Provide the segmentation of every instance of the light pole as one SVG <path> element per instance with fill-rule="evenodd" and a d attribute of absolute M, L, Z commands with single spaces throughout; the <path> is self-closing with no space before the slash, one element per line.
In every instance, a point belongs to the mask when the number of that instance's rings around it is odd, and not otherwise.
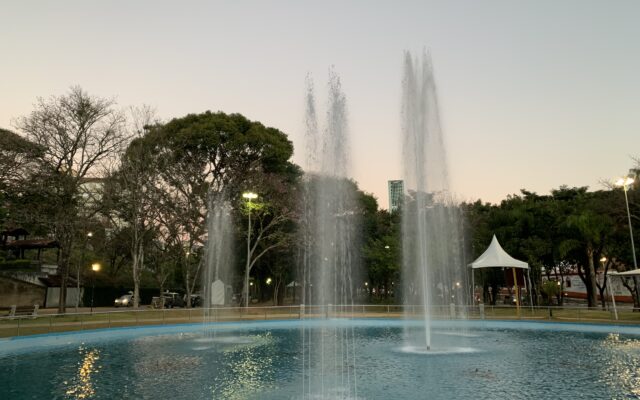
<path fill-rule="evenodd" d="M 101 267 L 99 263 L 93 263 L 91 267 L 93 272 L 93 281 L 92 285 L 91 302 L 91 313 L 93 312 L 94 298 L 95 284 L 97 273 L 100 269 Z"/>
<path fill-rule="evenodd" d="M 248 217 L 247 240 L 247 256 L 245 272 L 244 287 L 245 294 L 244 299 L 245 307 L 249 307 L 249 274 L 251 262 L 251 212 L 252 200 L 256 199 L 259 196 L 255 193 L 251 192 L 246 192 L 242 194 L 242 197 L 248 201 L 247 210 L 248 208 Z"/>
<path fill-rule="evenodd" d="M 603 279 L 604 283 L 606 286 L 606 290 L 609 294 L 611 298 L 614 312 L 615 319 L 618 320 L 618 316 L 617 311 L 615 300 L 615 294 L 613 291 L 612 285 L 612 281 L 611 278 L 607 284 L 607 274 L 605 269 L 605 265 L 607 261 L 607 257 L 603 256 L 600 260 L 602 264 L 603 274 Z"/>
<path fill-rule="evenodd" d="M 93 236 L 93 233 L 89 231 L 86 235 L 84 239 L 81 255 L 81 260 L 78 266 L 77 271 L 77 282 L 76 305 L 76 314 L 78 311 L 80 299 L 80 279 L 81 275 L 80 272 L 82 268 L 84 268 L 85 253 L 87 245 L 88 240 Z"/>
<path fill-rule="evenodd" d="M 620 186 L 623 188 L 628 219 L 629 230 L 630 232 L 631 246 L 634 265 L 634 269 L 638 268 L 637 264 L 633 234 L 632 227 L 630 211 L 629 206 L 627 193 L 629 185 L 630 185 L 634 182 L 634 178 L 628 176 L 624 178 L 620 178 L 616 183 L 616 186 Z"/>

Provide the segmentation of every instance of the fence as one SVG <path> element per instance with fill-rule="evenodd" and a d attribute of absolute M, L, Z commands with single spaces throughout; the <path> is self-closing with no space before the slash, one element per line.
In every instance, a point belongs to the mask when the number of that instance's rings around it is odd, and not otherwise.
<path fill-rule="evenodd" d="M 424 314 L 422 305 L 350 305 L 304 306 L 303 305 L 270 307 L 235 307 L 179 309 L 145 309 L 86 313 L 44 314 L 33 316 L 0 317 L 0 337 L 8 337 L 105 328 L 152 325 L 253 320 L 274 320 L 328 318 L 419 318 Z M 506 319 L 597 322 L 608 323 L 640 323 L 640 310 L 626 309 L 618 309 L 617 318 L 613 311 L 582 307 L 521 307 L 519 311 L 514 307 L 506 306 L 457 306 L 452 305 L 431 307 L 430 312 L 433 319 Z"/>

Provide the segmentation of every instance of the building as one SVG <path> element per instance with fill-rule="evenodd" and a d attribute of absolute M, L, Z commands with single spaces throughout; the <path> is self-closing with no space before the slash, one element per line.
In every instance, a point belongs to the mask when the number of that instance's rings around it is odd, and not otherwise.
<path fill-rule="evenodd" d="M 389 211 L 392 213 L 398 211 L 403 200 L 404 192 L 404 182 L 401 180 L 388 180 L 389 204 Z"/>
<path fill-rule="evenodd" d="M 16 228 L 0 232 L 0 308 L 7 308 L 14 305 L 20 307 L 32 307 L 36 304 L 40 307 L 56 307 L 58 303 L 61 280 L 58 271 L 58 262 L 60 255 L 60 245 L 56 240 L 49 238 L 29 238 L 29 232 L 22 228 Z M 75 305 L 77 298 L 82 296 L 83 288 L 77 288 L 77 281 L 70 276 L 67 283 L 67 306 Z"/>

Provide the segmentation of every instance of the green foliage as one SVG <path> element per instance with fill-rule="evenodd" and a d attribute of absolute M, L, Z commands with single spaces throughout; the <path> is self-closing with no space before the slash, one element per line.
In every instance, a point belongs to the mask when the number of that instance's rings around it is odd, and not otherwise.
<path fill-rule="evenodd" d="M 542 285 L 541 290 L 548 298 L 552 298 L 557 296 L 560 292 L 561 291 L 561 287 L 558 283 L 557 281 L 551 280 L 546 280 Z"/>
<path fill-rule="evenodd" d="M 532 276 L 535 284 L 540 285 L 542 268 L 549 277 L 554 269 L 566 269 L 565 265 L 574 266 L 586 284 L 591 305 L 595 307 L 595 271 L 603 254 L 617 260 L 620 268 L 629 268 L 632 264 L 629 248 L 628 227 L 625 223 L 626 213 L 620 191 L 612 190 L 588 192 L 586 187 L 571 188 L 563 186 L 544 196 L 523 190 L 520 195 L 509 196 L 498 205 L 483 204 L 479 202 L 464 205 L 472 231 L 473 252 L 476 257 L 484 250 L 490 241 L 491 235 L 495 234 L 507 252 L 516 258 L 522 259 L 528 262 L 532 268 Z"/>
<path fill-rule="evenodd" d="M 395 294 L 395 288 L 399 286 L 401 253 L 400 230 L 400 222 L 399 213 L 390 214 L 387 210 L 377 210 L 377 203 L 370 202 L 374 197 L 364 195 L 362 199 L 365 211 L 363 225 L 364 236 L 363 257 L 369 284 L 370 291 L 376 290 L 375 298 L 371 297 L 369 301 L 388 301 L 380 299 L 389 299 L 393 293 L 396 301 L 400 300 Z"/>
<path fill-rule="evenodd" d="M 32 263 L 31 260 L 24 260 L 20 259 L 18 260 L 4 260 L 0 261 L 0 271 L 7 270 L 31 270 Z"/>

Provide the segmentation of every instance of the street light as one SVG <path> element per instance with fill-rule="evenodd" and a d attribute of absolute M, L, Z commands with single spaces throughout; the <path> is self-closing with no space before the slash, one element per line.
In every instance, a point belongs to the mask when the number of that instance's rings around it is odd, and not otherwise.
<path fill-rule="evenodd" d="M 609 283 L 606 287 L 606 290 L 611 298 L 615 319 L 618 320 L 618 316 L 616 304 L 613 289 L 612 291 L 613 281 L 609 279 Z M 601 257 L 600 262 L 602 263 L 603 275 L 604 284 L 606 284 L 607 275 L 605 270 L 605 266 L 607 261 L 608 260 L 606 256 L 602 256 L 604 257 Z"/>
<path fill-rule="evenodd" d="M 97 274 L 100 270 L 102 266 L 98 263 L 93 263 L 91 266 L 93 273 L 92 293 L 91 294 L 91 314 L 93 311 L 94 299 L 95 283 Z"/>
<path fill-rule="evenodd" d="M 251 250 L 251 208 L 252 200 L 256 199 L 259 196 L 255 193 L 251 192 L 244 192 L 242 195 L 243 198 L 248 200 L 248 217 L 247 240 L 247 256 L 245 272 L 245 281 L 244 285 L 245 293 L 245 307 L 249 307 L 249 274 Z"/>
<path fill-rule="evenodd" d="M 78 312 L 80 300 L 81 273 L 80 272 L 83 267 L 84 269 L 85 255 L 88 240 L 93 237 L 93 233 L 90 231 L 88 231 L 84 239 L 81 254 L 81 258 L 80 263 L 77 268 L 77 282 L 76 305 L 76 313 Z"/>
<path fill-rule="evenodd" d="M 630 185 L 634 182 L 634 178 L 628 176 L 619 179 L 615 184 L 616 186 L 620 186 L 623 188 L 628 219 L 629 230 L 630 232 L 631 246 L 633 258 L 634 265 L 634 269 L 638 269 L 636 257 L 634 241 L 633 236 L 632 226 L 630 213 L 627 193 L 629 185 Z"/>

